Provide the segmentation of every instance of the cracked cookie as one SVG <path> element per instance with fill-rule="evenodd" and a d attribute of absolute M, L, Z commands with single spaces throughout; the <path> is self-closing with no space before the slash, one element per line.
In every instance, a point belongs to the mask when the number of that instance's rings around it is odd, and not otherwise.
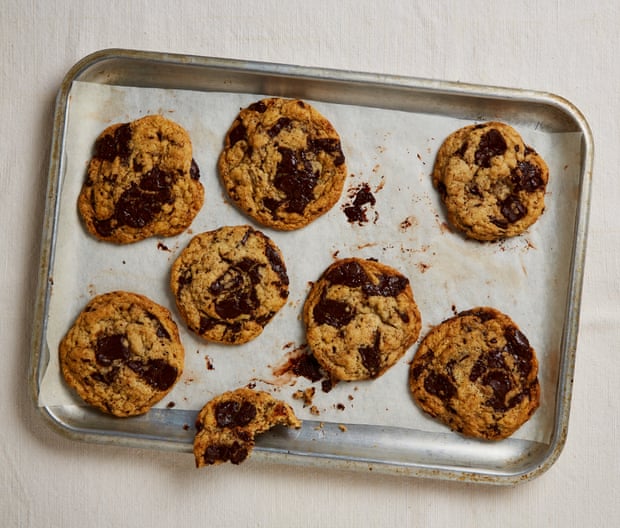
<path fill-rule="evenodd" d="M 439 192 L 446 209 L 449 222 L 468 237 L 482 241 L 495 241 L 521 234 L 536 222 L 545 209 L 544 197 L 549 176 L 549 169 L 542 157 L 524 143 L 517 131 L 509 125 L 497 121 L 465 126 L 451 134 L 442 144 L 437 155 L 432 175 L 433 184 Z"/>
<path fill-rule="evenodd" d="M 287 301 L 289 280 L 281 252 L 273 241 L 261 232 L 247 225 L 235 226 L 226 226 L 194 236 L 174 262 L 171 271 L 170 284 L 179 312 L 192 331 L 208 340 L 228 344 L 243 344 L 255 338 Z"/>
<path fill-rule="evenodd" d="M 297 428 L 302 426 L 289 405 L 274 398 L 269 393 L 242 388 L 217 396 L 205 405 L 199 413 L 196 422 L 196 433 L 193 446 L 196 467 L 220 464 L 229 461 L 236 465 L 245 460 L 254 448 L 256 435 L 263 433 L 278 425 Z"/>
<path fill-rule="evenodd" d="M 398 271 L 378 261 L 348 258 L 337 261 L 330 265 L 312 286 L 304 305 L 303 312 L 307 342 L 314 357 L 333 380 L 360 380 L 377 378 L 398 361 L 418 337 L 421 325 L 420 314 L 408 279 Z"/>
<path fill-rule="evenodd" d="M 528 420 L 539 406 L 540 392 L 537 357 L 527 338 L 507 315 L 488 307 L 480 307 L 464 311 L 434 327 L 423 339 L 411 364 L 409 384 L 411 392 L 419 407 L 431 416 L 440 420 L 454 430 L 468 436 L 490 440 L 499 440 L 511 435 Z"/>
<path fill-rule="evenodd" d="M 150 115 L 127 123 L 117 123 L 106 128 L 96 140 L 93 155 L 88 166 L 86 178 L 78 198 L 78 210 L 88 231 L 99 240 L 123 244 L 132 243 L 153 236 L 172 236 L 180 233 L 189 226 L 203 205 L 204 191 L 199 179 L 199 168 L 192 156 L 192 143 L 186 130 L 176 123 L 159 115 Z"/>
<path fill-rule="evenodd" d="M 226 134 L 224 148 L 219 158 L 218 165 L 221 180 L 231 200 L 249 216 L 265 226 L 281 230 L 293 230 L 303 227 L 328 211 L 340 199 L 347 170 L 339 136 L 332 124 L 311 105 L 301 100 L 277 98 L 267 98 L 254 103 L 241 110 Z"/>
<path fill-rule="evenodd" d="M 142 295 L 123 291 L 114 291 L 94 297 L 84 308 L 59 344 L 59 359 L 62 374 L 68 385 L 73 388 L 84 401 L 106 413 L 121 417 L 143 414 L 168 394 L 182 374 L 184 361 L 184 350 L 179 337 L 178 329 L 168 310 Z"/>

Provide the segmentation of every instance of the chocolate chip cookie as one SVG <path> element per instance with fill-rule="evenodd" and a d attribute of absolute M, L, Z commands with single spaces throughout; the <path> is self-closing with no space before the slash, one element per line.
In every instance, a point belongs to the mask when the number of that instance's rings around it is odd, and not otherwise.
<path fill-rule="evenodd" d="M 84 401 L 106 413 L 121 417 L 143 414 L 170 392 L 182 373 L 184 361 L 184 350 L 180 340 L 177 326 L 166 308 L 141 295 L 123 291 L 114 291 L 94 297 L 85 307 L 58 346 L 61 371 L 68 385 L 73 388 Z"/>
<path fill-rule="evenodd" d="M 234 464 L 239 464 L 249 456 L 255 444 L 255 436 L 279 425 L 297 428 L 301 427 L 301 423 L 297 418 L 289 405 L 274 398 L 269 393 L 243 388 L 228 392 L 214 398 L 201 409 L 196 420 L 196 433 L 193 446 L 196 467 L 220 464 L 229 461 Z"/>
<path fill-rule="evenodd" d="M 149 115 L 128 123 L 117 123 L 106 128 L 96 140 L 93 155 L 88 166 L 86 178 L 78 198 L 78 209 L 88 231 L 98 239 L 121 244 L 132 243 L 153 236 L 169 237 L 178 234 L 189 226 L 203 205 L 204 191 L 199 179 L 199 168 L 192 156 L 192 144 L 188 132 L 176 123 L 159 115 Z"/>
<path fill-rule="evenodd" d="M 228 344 L 240 344 L 248 342 L 262 333 L 264 327 L 284 305 L 288 297 L 289 281 L 286 268 L 281 252 L 274 242 L 263 233 L 247 225 L 227 226 L 194 236 L 187 246 L 173 263 L 170 282 L 179 312 L 192 331 L 208 340 Z"/>
<path fill-rule="evenodd" d="M 224 148 L 219 158 L 218 166 L 222 182 L 232 201 L 245 213 L 263 225 L 282 230 L 291 230 L 303 227 L 328 211 L 340 198 L 347 170 L 339 136 L 332 124 L 311 105 L 304 101 L 279 98 L 268 98 L 256 102 L 241 110 L 226 134 Z"/>
<path fill-rule="evenodd" d="M 530 147 L 525 145 L 519 133 L 509 125 L 497 121 L 465 126 L 451 134 L 439 148 L 432 175 L 433 182 L 445 205 L 449 222 L 468 237 L 483 241 L 494 241 L 521 234 L 536 222 L 544 210 L 546 185 L 549 177 L 549 171 L 544 159 Z"/>
<path fill-rule="evenodd" d="M 309 348 L 316 359 L 333 380 L 361 380 L 379 377 L 399 360 L 419 335 L 421 323 L 420 314 L 408 279 L 395 269 L 376 261 L 348 258 L 334 262 L 312 286 L 304 305 L 303 316 Z"/>
<path fill-rule="evenodd" d="M 508 437 L 530 418 L 539 405 L 540 392 L 537 357 L 527 338 L 507 315 L 487 306 L 462 312 L 434 327 L 423 339 L 411 364 L 409 385 L 415 401 L 427 413 L 443 422 L 452 429 L 465 435 L 488 440 L 498 440 Z"/>

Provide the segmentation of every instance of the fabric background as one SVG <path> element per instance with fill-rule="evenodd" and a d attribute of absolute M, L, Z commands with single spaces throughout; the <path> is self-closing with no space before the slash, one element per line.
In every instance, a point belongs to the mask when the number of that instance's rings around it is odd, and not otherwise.
<path fill-rule="evenodd" d="M 615 526 L 620 522 L 619 402 L 618 393 L 620 322 L 620 224 L 617 211 L 620 200 L 620 128 L 620 71 L 619 4 L 613 0 L 538 2 L 441 1 L 292 1 L 188 0 L 174 3 L 158 0 L 125 2 L 0 0 L 0 117 L 0 354 L 0 524 L 4 526 L 63 527 L 102 526 L 453 526 Z M 250 461 L 235 469 L 228 465 L 194 472 L 190 455 L 78 443 L 56 434 L 42 421 L 31 400 L 27 383 L 29 350 L 54 100 L 63 77 L 74 63 L 91 52 L 111 46 L 384 73 L 548 91 L 565 97 L 581 110 L 592 127 L 595 144 L 594 182 L 576 371 L 568 439 L 559 460 L 542 477 L 515 487 L 497 487 L 276 465 Z"/>

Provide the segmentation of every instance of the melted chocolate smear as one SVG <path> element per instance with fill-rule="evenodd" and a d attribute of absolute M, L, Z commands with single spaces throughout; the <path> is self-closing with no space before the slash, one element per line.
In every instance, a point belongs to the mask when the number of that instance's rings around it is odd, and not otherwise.
<path fill-rule="evenodd" d="M 506 142 L 501 133 L 496 129 L 492 129 L 481 136 L 479 145 L 474 155 L 475 163 L 481 167 L 488 168 L 491 166 L 491 157 L 504 154 L 507 148 Z"/>
<path fill-rule="evenodd" d="M 248 424 L 256 417 L 257 411 L 255 406 L 251 403 L 247 401 L 240 402 L 233 400 L 219 402 L 215 408 L 215 416 L 218 427 L 225 428 L 242 427 Z"/>
<path fill-rule="evenodd" d="M 367 205 L 375 206 L 376 200 L 370 189 L 369 184 L 363 184 L 356 192 L 352 201 L 352 202 L 344 206 L 343 210 L 349 222 L 361 224 L 368 222 L 367 214 Z"/>
<path fill-rule="evenodd" d="M 313 382 L 321 380 L 324 376 L 324 375 L 318 362 L 314 356 L 305 352 L 291 361 L 291 370 L 296 375 L 304 377 Z"/>

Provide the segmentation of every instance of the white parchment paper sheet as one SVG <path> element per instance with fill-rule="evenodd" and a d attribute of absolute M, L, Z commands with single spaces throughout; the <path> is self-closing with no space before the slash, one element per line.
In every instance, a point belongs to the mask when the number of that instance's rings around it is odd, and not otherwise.
<path fill-rule="evenodd" d="M 407 389 L 408 365 L 418 344 L 414 345 L 398 364 L 377 380 L 339 384 L 326 394 L 317 382 L 313 402 L 320 412 L 318 418 L 291 395 L 312 385 L 308 379 L 273 374 L 305 341 L 300 314 L 309 286 L 336 257 L 354 256 L 377 259 L 396 268 L 409 277 L 423 319 L 421 338 L 432 327 L 457 311 L 490 304 L 513 317 L 539 354 L 542 407 L 513 437 L 547 442 L 552 430 L 569 266 L 579 182 L 580 134 L 554 134 L 518 127 L 525 141 L 545 157 L 551 172 L 545 213 L 526 235 L 496 244 L 482 244 L 462 238 L 447 228 L 439 198 L 431 183 L 430 174 L 437 149 L 448 134 L 470 122 L 439 116 L 309 101 L 331 121 L 340 133 L 349 173 L 341 200 L 331 211 L 302 230 L 283 233 L 255 225 L 273 239 L 283 252 L 290 278 L 290 299 L 258 338 L 243 346 L 224 346 L 208 343 L 188 332 L 178 315 L 168 285 L 170 265 L 194 234 L 226 225 L 253 223 L 228 202 L 215 169 L 225 133 L 239 110 L 263 96 L 259 94 L 213 93 L 110 86 L 75 81 L 71 89 L 66 132 L 57 237 L 47 335 L 50 357 L 38 397 L 40 406 L 83 405 L 61 380 L 57 355 L 59 341 L 91 296 L 118 289 L 138 292 L 169 308 L 177 321 L 187 355 L 183 378 L 158 408 L 173 402 L 177 409 L 198 409 L 214 395 L 253 382 L 293 405 L 299 417 L 340 423 L 407 427 L 428 431 L 446 431 L 444 426 L 425 416 L 414 404 Z M 76 202 L 96 137 L 109 124 L 129 121 L 150 113 L 160 113 L 184 126 L 190 132 L 205 191 L 205 204 L 187 233 L 169 239 L 151 239 L 127 246 L 100 243 L 86 233 L 78 216 Z M 367 208 L 368 221 L 360 225 L 349 223 L 342 209 L 357 186 L 368 183 L 377 203 Z"/>

